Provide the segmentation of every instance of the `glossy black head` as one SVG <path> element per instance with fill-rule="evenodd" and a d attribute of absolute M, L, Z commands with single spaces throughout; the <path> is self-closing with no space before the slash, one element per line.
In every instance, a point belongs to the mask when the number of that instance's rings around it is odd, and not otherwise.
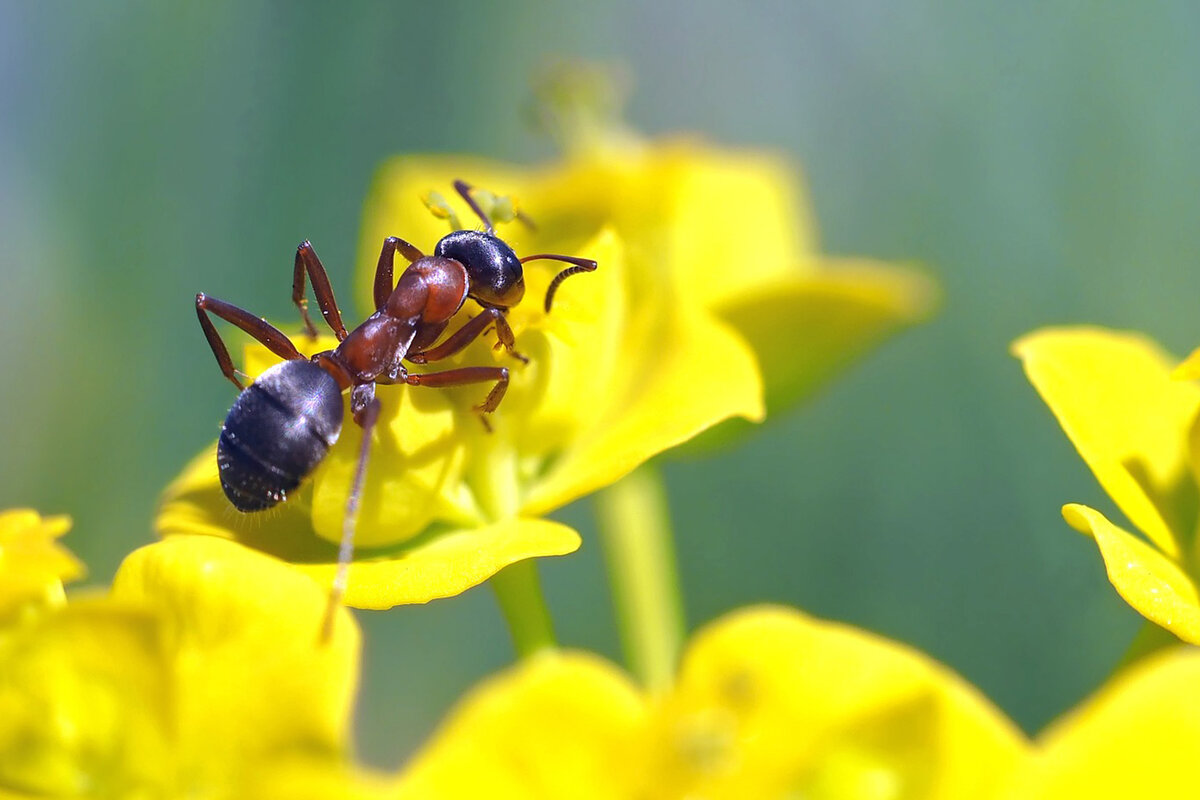
<path fill-rule="evenodd" d="M 228 499 L 239 510 L 245 512 L 263 510 L 282 502 L 320 462 L 340 434 L 343 418 L 342 390 L 331 375 L 309 360 L 289 360 L 271 367 L 240 394 L 228 414 L 218 442 L 217 460 L 221 485 Z"/>
<path fill-rule="evenodd" d="M 510 246 L 493 234 L 479 231 L 459 230 L 444 236 L 436 245 L 435 255 L 451 258 L 462 264 L 466 268 L 470 283 L 468 295 L 483 305 L 507 309 L 519 303 L 524 293 L 523 271 L 521 263 Z"/>

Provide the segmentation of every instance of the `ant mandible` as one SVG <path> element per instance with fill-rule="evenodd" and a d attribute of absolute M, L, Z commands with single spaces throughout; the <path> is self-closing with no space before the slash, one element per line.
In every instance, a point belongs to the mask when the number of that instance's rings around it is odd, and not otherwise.
<path fill-rule="evenodd" d="M 353 546 L 353 534 L 365 476 L 371 434 L 380 412 L 374 389 L 379 384 L 443 387 L 495 382 L 484 401 L 474 408 L 483 416 L 496 410 L 509 384 L 508 368 L 496 366 L 466 366 L 435 372 L 413 374 L 401 363 L 426 364 L 453 356 L 493 327 L 500 347 L 524 362 L 504 313 L 524 297 L 523 263 L 538 259 L 571 263 L 550 282 L 543 304 L 548 313 L 558 286 L 569 275 L 596 270 L 596 261 L 551 253 L 517 257 L 512 248 L 495 234 L 491 219 L 474 200 L 471 187 L 459 179 L 453 186 L 485 225 L 485 230 L 456 230 L 439 240 L 431 256 L 398 237 L 388 237 L 383 244 L 372 287 L 376 311 L 352 331 L 345 328 L 325 269 L 308 240 L 297 246 L 292 295 L 310 337 L 318 335 L 306 309 L 305 276 L 311 281 L 323 317 L 339 341 L 338 347 L 305 358 L 283 332 L 243 309 L 200 292 L 196 297 L 196 310 L 201 327 L 223 374 L 242 391 L 224 421 L 216 453 L 221 486 L 232 505 L 242 513 L 267 509 L 283 501 L 315 469 L 341 434 L 343 418 L 342 393 L 349 388 L 351 416 L 363 430 L 362 445 L 347 502 L 337 573 L 331 591 L 331 610 L 340 603 Z M 212 313 L 247 333 L 285 361 L 264 371 L 248 388 L 238 379 L 228 351 L 208 314 Z M 434 344 L 469 296 L 484 309 L 439 344 Z M 393 287 L 394 260 L 397 252 L 410 262 Z"/>

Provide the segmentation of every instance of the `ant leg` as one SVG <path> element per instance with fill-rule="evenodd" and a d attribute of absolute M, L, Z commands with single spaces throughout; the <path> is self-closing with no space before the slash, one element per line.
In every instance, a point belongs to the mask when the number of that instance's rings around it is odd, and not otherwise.
<path fill-rule="evenodd" d="M 356 385 L 351 394 L 351 408 L 355 422 L 362 428 L 363 435 L 357 464 L 347 501 L 343 524 L 343 531 L 339 549 L 337 570 L 330 590 L 330 596 L 322 626 L 321 641 L 327 643 L 330 639 L 335 615 L 342 602 L 348 580 L 349 563 L 353 554 L 353 543 L 369 454 L 372 431 L 378 419 L 381 403 L 375 398 L 374 383 Z"/>
<path fill-rule="evenodd" d="M 471 195 L 472 187 L 464 181 L 460 180 L 455 180 L 453 185 L 456 191 L 460 194 L 470 207 L 475 214 L 482 220 L 488 233 L 494 233 L 494 227 L 490 219 L 484 212 Z"/>
<path fill-rule="evenodd" d="M 528 363 L 528 358 L 514 350 L 515 337 L 502 310 L 490 307 L 471 319 L 439 345 L 414 353 L 410 353 L 405 357 L 413 363 L 421 364 L 441 360 L 456 354 L 485 332 L 491 325 L 495 325 L 498 341 L 495 348 L 505 347 L 508 353 L 524 363 Z"/>
<path fill-rule="evenodd" d="M 300 311 L 310 337 L 316 337 L 317 332 L 307 312 L 307 300 L 305 296 L 305 272 L 307 272 L 324 318 L 339 340 L 344 340 L 347 335 L 326 271 L 308 240 L 298 245 L 294 264 L 292 300 Z"/>
<path fill-rule="evenodd" d="M 484 401 L 473 409 L 482 413 L 491 413 L 497 408 L 507 389 L 509 381 L 509 370 L 504 367 L 495 367 L 478 366 L 457 368 L 440 372 L 417 374 L 409 373 L 403 376 L 403 381 L 409 385 L 435 387 L 449 387 L 481 382 L 496 381 L 495 385 Z"/>
<path fill-rule="evenodd" d="M 578 273 L 596 271 L 598 263 L 594 260 L 555 254 L 536 254 L 519 259 L 522 264 L 534 260 L 555 260 L 574 265 L 562 271 L 551 281 L 547 290 L 544 301 L 544 311 L 548 314 L 551 309 L 553 298 L 559 286 L 566 278 Z"/>
<path fill-rule="evenodd" d="M 295 360 L 306 358 L 297 350 L 288 337 L 265 321 L 236 306 L 200 293 L 196 297 L 196 309 L 198 318 L 206 338 L 223 374 L 241 390 L 245 388 L 237 378 L 228 350 L 208 315 L 209 312 L 241 329 L 281 358 Z"/>
<path fill-rule="evenodd" d="M 413 245 L 402 239 L 392 236 L 385 240 L 379 259 L 375 274 L 373 291 L 376 310 L 380 310 L 384 305 L 394 289 L 393 281 L 394 259 L 397 250 L 410 263 L 424 257 L 423 253 Z"/>

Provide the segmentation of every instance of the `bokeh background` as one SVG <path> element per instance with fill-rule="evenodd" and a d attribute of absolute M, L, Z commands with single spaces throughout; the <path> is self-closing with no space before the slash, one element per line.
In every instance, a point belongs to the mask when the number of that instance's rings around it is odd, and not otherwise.
<path fill-rule="evenodd" d="M 1118 660 L 1139 624 L 1106 584 L 1094 545 L 1061 522 L 1060 504 L 1080 500 L 1114 512 L 1006 351 L 1011 339 L 1041 324 L 1087 322 L 1146 330 L 1181 355 L 1200 342 L 1200 157 L 1200 8 L 1191 3 L 698 2 L 508 3 L 149 3 L 0 3 L 0 503 L 72 514 L 77 524 L 67 543 L 92 566 L 91 582 L 105 583 L 125 552 L 148 540 L 157 493 L 190 456 L 214 437 L 232 398 L 197 327 L 191 303 L 200 289 L 290 323 L 290 265 L 296 242 L 313 239 L 341 297 L 349 298 L 362 200 L 376 164 L 393 153 L 448 151 L 534 161 L 552 156 L 552 144 L 530 131 L 528 77 L 552 55 L 623 62 L 637 81 L 628 118 L 648 134 L 689 130 L 722 143 L 776 149 L 802 163 L 828 252 L 922 262 L 944 287 L 939 316 L 884 346 L 807 405 L 771 421 L 768 431 L 712 458 L 666 464 L 690 622 L 695 626 L 743 603 L 776 600 L 910 642 L 958 669 L 1032 732 L 1090 691 Z M 396 765 L 417 746 L 464 687 L 512 659 L 507 633 L 488 588 L 450 600 L 360 616 L 368 632 L 359 747 L 373 764 Z M 562 641 L 616 655 L 616 637 L 588 502 L 560 514 L 586 536 L 581 553 L 541 564 Z"/>

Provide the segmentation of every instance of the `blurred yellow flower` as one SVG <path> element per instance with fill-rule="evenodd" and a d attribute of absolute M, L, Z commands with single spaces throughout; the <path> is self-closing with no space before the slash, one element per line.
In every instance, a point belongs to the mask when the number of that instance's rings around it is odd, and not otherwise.
<path fill-rule="evenodd" d="M 55 541 L 69 530 L 72 521 L 66 516 L 43 517 L 31 509 L 0 510 L 0 624 L 28 607 L 60 604 L 63 599 L 63 583 L 81 577 L 84 573 L 83 565 L 67 550 Z"/>
<path fill-rule="evenodd" d="M 1007 796 L 1014 800 L 1074 798 L 1125 800 L 1129 798 L 1191 798 L 1200 794 L 1200 776 L 1193 762 L 1200 740 L 1200 653 L 1179 647 L 1146 659 L 1118 675 L 1088 701 L 1042 732 L 1026 769 Z"/>
<path fill-rule="evenodd" d="M 1200 387 L 1172 377 L 1173 359 L 1156 344 L 1140 334 L 1084 327 L 1043 329 L 1019 339 L 1013 347 L 1028 376 L 1106 492 L 1133 525 L 1145 535 L 1145 541 L 1109 520 L 1103 513 L 1084 505 L 1068 504 L 1062 510 L 1067 523 L 1096 539 L 1114 588 L 1139 613 L 1187 642 L 1200 643 L 1200 593 L 1195 535 L 1200 498 L 1195 477 L 1200 474 Z"/>
<path fill-rule="evenodd" d="M 328 597 L 322 588 L 274 559 L 234 543 L 210 537 L 175 537 L 136 551 L 122 565 L 109 595 L 74 598 L 66 605 L 0 637 L 0 785 L 20 797 L 278 797 L 267 789 L 294 767 L 353 785 L 370 784 L 347 763 L 350 716 L 358 675 L 359 631 L 348 611 L 341 609 L 329 640 L 318 639 Z"/>
<path fill-rule="evenodd" d="M 675 687 L 659 697 L 642 694 L 614 667 L 590 654 L 547 651 L 489 680 L 469 694 L 401 775 L 401 797 L 578 798 L 986 798 L 994 796 L 1023 762 L 1028 743 L 1015 727 L 975 690 L 945 668 L 905 647 L 850 627 L 814 620 L 787 608 L 758 607 L 737 612 L 701 630 L 687 651 Z"/>

